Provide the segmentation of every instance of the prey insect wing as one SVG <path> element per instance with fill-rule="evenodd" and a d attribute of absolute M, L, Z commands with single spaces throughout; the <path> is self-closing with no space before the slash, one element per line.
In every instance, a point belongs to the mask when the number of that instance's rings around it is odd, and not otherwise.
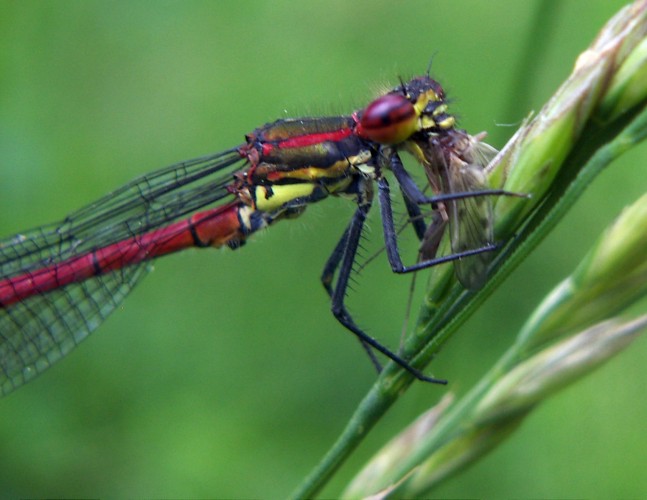
<path fill-rule="evenodd" d="M 452 200 L 447 203 L 448 210 L 451 247 L 454 254 L 472 249 L 494 244 L 492 198 L 488 196 L 481 196 Z M 481 191 L 488 188 L 484 168 L 496 154 L 496 150 L 470 136 L 468 140 L 468 145 L 461 158 L 456 155 L 450 155 L 447 175 L 450 193 Z M 482 287 L 487 277 L 488 266 L 494 256 L 494 252 L 486 252 L 455 261 L 455 271 L 458 279 L 467 289 L 477 289 Z"/>
<path fill-rule="evenodd" d="M 447 195 L 488 191 L 488 187 L 485 168 L 489 162 L 497 153 L 495 149 L 480 140 L 480 136 L 472 136 L 461 130 L 454 129 L 446 131 L 442 136 L 432 136 L 428 142 L 419 144 L 427 177 L 435 193 Z M 480 248 L 492 248 L 493 242 L 492 200 L 490 196 L 463 196 L 438 203 L 438 210 L 432 216 L 420 248 L 421 258 L 430 259 L 435 257 L 448 224 L 452 253 L 457 254 Z M 455 260 L 454 267 L 457 278 L 466 288 L 474 290 L 480 288 L 486 280 L 488 266 L 493 256 L 492 251 L 479 253 Z"/>

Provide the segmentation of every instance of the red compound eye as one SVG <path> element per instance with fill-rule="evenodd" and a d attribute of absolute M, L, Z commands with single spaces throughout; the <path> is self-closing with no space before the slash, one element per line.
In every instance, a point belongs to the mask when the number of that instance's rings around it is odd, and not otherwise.
<path fill-rule="evenodd" d="M 398 94 L 387 94 L 378 98 L 368 105 L 362 114 L 359 122 L 358 131 L 359 135 L 369 140 L 383 144 L 392 145 L 400 143 L 406 140 L 416 131 L 417 113 L 412 103 L 405 96 Z"/>

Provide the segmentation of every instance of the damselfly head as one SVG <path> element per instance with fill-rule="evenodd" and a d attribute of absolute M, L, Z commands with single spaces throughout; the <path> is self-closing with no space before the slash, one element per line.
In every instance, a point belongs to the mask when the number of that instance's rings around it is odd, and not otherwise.
<path fill-rule="evenodd" d="M 454 116 L 448 113 L 448 108 L 444 91 L 439 83 L 425 75 L 426 76 L 417 77 L 404 84 L 396 88 L 394 92 L 400 92 L 407 97 L 414 107 L 419 118 L 419 132 L 438 132 L 450 129 L 454 127 L 456 122 Z"/>
<path fill-rule="evenodd" d="M 372 101 L 362 112 L 358 113 L 357 133 L 362 137 L 381 144 L 396 145 L 408 140 L 414 135 L 420 133 L 439 133 L 453 128 L 455 124 L 455 119 L 448 111 L 443 90 L 439 83 L 427 76 L 420 76 L 400 85 L 388 93 Z"/>

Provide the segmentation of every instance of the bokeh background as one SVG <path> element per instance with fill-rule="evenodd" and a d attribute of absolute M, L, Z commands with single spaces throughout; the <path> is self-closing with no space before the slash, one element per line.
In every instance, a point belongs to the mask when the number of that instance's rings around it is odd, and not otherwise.
<path fill-rule="evenodd" d="M 444 84 L 463 127 L 474 133 L 487 129 L 490 142 L 500 148 L 529 111 L 538 109 L 569 73 L 577 55 L 624 1 L 390 1 L 110 2 L 106 1 L 0 1 L 0 231 L 4 236 L 58 219 L 136 176 L 171 163 L 237 145 L 255 127 L 282 117 L 344 113 L 365 105 L 379 88 L 424 71 L 433 55 L 432 74 Z M 196 250 L 162 259 L 117 312 L 77 350 L 36 380 L 0 401 L 0 495 L 4 497 L 285 497 L 307 473 L 332 443 L 376 375 L 356 341 L 334 321 L 318 278 L 323 264 L 354 209 L 345 200 L 327 200 L 293 222 L 280 224 L 239 250 Z M 646 493 L 647 407 L 644 396 L 647 344 L 644 338 L 612 362 L 539 408 L 510 440 L 464 474 L 443 484 L 439 497 L 638 497 Z M 451 380 L 449 388 L 463 394 L 502 353 L 537 302 L 576 265 L 594 240 L 621 209 L 647 190 L 647 144 L 632 151 L 599 177 L 559 227 L 456 335 L 433 364 L 433 373 Z M 360 323 L 390 346 L 397 347 L 410 280 L 390 274 L 384 258 L 367 268 L 349 299 Z M 395 432 L 442 396 L 446 389 L 416 384 L 374 431 L 323 494 L 334 497 L 362 463 Z M 369 238 L 379 248 L 379 221 L 374 217 Z"/>

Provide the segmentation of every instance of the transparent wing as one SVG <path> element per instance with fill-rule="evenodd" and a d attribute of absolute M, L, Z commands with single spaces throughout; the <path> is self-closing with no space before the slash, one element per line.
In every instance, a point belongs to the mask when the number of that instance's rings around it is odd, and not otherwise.
<path fill-rule="evenodd" d="M 244 163 L 236 149 L 175 164 L 147 175 L 141 176 L 119 189 L 73 213 L 60 222 L 44 226 L 0 240 L 0 279 L 20 274 L 88 252 L 164 226 L 217 202 L 228 196 L 227 186 L 232 180 L 232 172 Z"/>
<path fill-rule="evenodd" d="M 104 275 L 94 277 L 79 283 L 75 283 L 43 295 L 35 295 L 7 308 L 0 309 L 0 394 L 5 395 L 33 378 L 63 357 L 100 325 L 115 308 L 117 308 L 141 277 L 147 273 L 150 263 L 142 263 Z"/>
<path fill-rule="evenodd" d="M 480 248 L 493 243 L 493 225 L 492 202 L 490 196 L 478 196 L 447 202 L 452 251 L 456 253 Z M 467 192 L 487 189 L 487 181 L 484 168 L 496 154 L 495 149 L 473 137 L 469 136 L 469 141 L 460 156 L 450 153 L 447 174 L 449 192 Z M 493 257 L 493 252 L 483 252 L 455 262 L 455 271 L 458 279 L 467 289 L 478 289 L 483 285 L 487 276 L 488 266 Z"/>
<path fill-rule="evenodd" d="M 176 164 L 137 179 L 99 200 L 71 214 L 61 222 L 41 227 L 0 241 L 0 284 L 10 282 L 8 278 L 29 273 L 112 244 L 168 225 L 231 196 L 226 188 L 232 180 L 233 171 L 245 163 L 235 149 Z M 101 324 L 151 267 L 147 262 L 140 263 L 99 275 L 9 304 L 0 304 L 0 393 L 6 394 L 33 378 L 67 353 Z"/>

